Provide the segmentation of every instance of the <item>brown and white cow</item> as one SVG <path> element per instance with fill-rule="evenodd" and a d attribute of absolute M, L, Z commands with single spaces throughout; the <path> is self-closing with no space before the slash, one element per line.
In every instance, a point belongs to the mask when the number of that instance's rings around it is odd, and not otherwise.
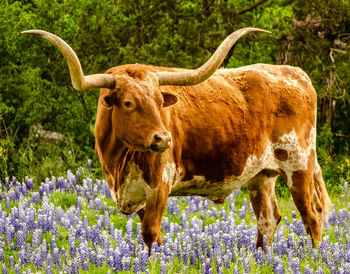
<path fill-rule="evenodd" d="M 113 67 L 104 74 L 84 76 L 78 59 L 73 50 L 60 38 L 44 31 L 34 30 L 23 32 L 39 35 L 54 44 L 63 54 L 69 66 L 73 85 L 78 91 L 101 86 L 95 129 L 96 143 L 96 153 L 104 171 L 113 198 L 121 212 L 128 214 L 137 212 L 142 222 L 142 236 L 149 250 L 153 242 L 162 243 L 160 231 L 161 221 L 169 196 L 180 195 L 199 195 L 220 203 L 237 188 L 246 184 L 257 220 L 258 230 L 257 247 L 263 246 L 263 235 L 267 235 L 270 243 L 281 217 L 274 192 L 276 178 L 281 175 L 288 185 L 307 230 L 315 243 L 321 240 L 321 228 L 329 209 L 330 201 L 316 157 L 316 93 L 309 78 L 301 69 L 294 67 L 259 64 L 233 69 L 218 69 L 229 50 L 240 37 L 250 32 L 267 32 L 259 29 L 247 28 L 236 31 L 227 37 L 208 61 L 196 71 L 136 64 Z"/>

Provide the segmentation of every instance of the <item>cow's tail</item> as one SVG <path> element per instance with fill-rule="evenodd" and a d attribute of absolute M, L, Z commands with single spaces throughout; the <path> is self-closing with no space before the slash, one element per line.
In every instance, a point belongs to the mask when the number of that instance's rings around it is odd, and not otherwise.
<path fill-rule="evenodd" d="M 327 224 L 328 222 L 328 214 L 331 208 L 331 201 L 326 188 L 323 178 L 321 169 L 316 158 L 315 162 L 314 171 L 314 184 L 316 192 L 316 196 L 315 198 L 319 200 L 322 206 L 322 214 L 321 219 L 322 217 L 322 223 Z"/>

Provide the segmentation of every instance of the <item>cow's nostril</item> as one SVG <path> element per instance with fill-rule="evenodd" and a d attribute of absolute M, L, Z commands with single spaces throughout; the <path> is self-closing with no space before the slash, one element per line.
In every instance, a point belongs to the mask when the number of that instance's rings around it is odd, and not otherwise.
<path fill-rule="evenodd" d="M 153 138 L 154 142 L 155 144 L 156 142 L 156 144 L 161 142 L 163 138 L 159 135 L 157 134 L 155 134 Z"/>
<path fill-rule="evenodd" d="M 152 136 L 151 149 L 155 151 L 163 151 L 170 147 L 171 145 L 171 133 L 169 132 L 160 132 L 156 133 Z"/>

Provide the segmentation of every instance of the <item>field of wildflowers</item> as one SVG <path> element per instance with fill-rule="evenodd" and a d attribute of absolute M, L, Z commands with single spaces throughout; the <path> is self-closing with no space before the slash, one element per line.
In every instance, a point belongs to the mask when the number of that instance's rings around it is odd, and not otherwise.
<path fill-rule="evenodd" d="M 169 198 L 166 212 L 162 222 L 163 246 L 154 244 L 150 258 L 142 239 L 140 221 L 135 214 L 125 216 L 117 211 L 105 181 L 94 179 L 88 169 L 81 168 L 74 174 L 68 171 L 65 177 L 47 179 L 39 187 L 34 185 L 33 180 L 26 178 L 22 183 L 13 178 L 1 183 L 0 192 L 0 267 L 3 273 L 92 273 L 135 272 L 158 273 L 309 273 L 350 273 L 350 200 L 348 194 L 348 183 L 344 181 L 344 194 L 338 199 L 333 199 L 334 204 L 327 224 L 323 232 L 323 240 L 315 250 L 312 246 L 310 238 L 306 234 L 302 221 L 292 207 L 292 200 L 281 201 L 280 207 L 284 216 L 276 232 L 274 241 L 271 247 L 266 247 L 266 252 L 254 249 L 257 231 L 256 221 L 245 190 L 237 191 L 227 198 L 223 205 L 215 206 L 209 200 L 198 197 L 189 197 Z"/>

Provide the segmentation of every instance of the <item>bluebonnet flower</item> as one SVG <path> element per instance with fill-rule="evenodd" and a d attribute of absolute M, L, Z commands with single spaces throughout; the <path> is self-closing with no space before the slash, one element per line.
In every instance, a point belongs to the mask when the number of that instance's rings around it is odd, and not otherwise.
<path fill-rule="evenodd" d="M 246 207 L 243 205 L 239 210 L 239 217 L 242 219 L 244 219 L 246 215 Z"/>
<path fill-rule="evenodd" d="M 5 198 L 6 202 L 6 208 L 10 208 L 10 202 L 11 202 L 9 198 L 7 197 Z"/>
<path fill-rule="evenodd" d="M 49 274 L 53 273 L 53 263 L 52 256 L 53 255 L 49 254 L 47 256 L 46 262 L 47 260 L 46 267 L 46 272 Z"/>
<path fill-rule="evenodd" d="M 79 272 L 79 263 L 77 258 L 76 257 L 72 259 L 71 264 L 71 273 L 74 274 L 78 274 Z"/>
<path fill-rule="evenodd" d="M 122 260 L 122 254 L 118 248 L 116 248 L 113 253 L 113 257 L 115 270 L 120 271 L 124 270 L 123 269 Z M 140 272 L 141 270 L 141 263 L 140 265 Z"/>
<path fill-rule="evenodd" d="M 244 273 L 250 273 L 249 259 L 248 258 L 244 258 L 243 261 L 244 269 Z"/>
<path fill-rule="evenodd" d="M 14 257 L 12 254 L 9 258 L 9 263 L 8 268 L 11 269 L 14 265 Z"/>
<path fill-rule="evenodd" d="M 41 257 L 40 251 L 38 251 L 33 254 L 34 255 L 34 259 L 33 262 L 36 267 L 40 269 L 43 268 L 43 261 Z"/>
<path fill-rule="evenodd" d="M 94 203 L 92 199 L 89 201 L 89 208 L 93 210 L 94 208 Z"/>
<path fill-rule="evenodd" d="M 142 272 L 143 271 L 145 271 L 148 263 L 148 251 L 147 253 L 146 249 L 143 249 L 139 254 L 141 265 Z"/>
<path fill-rule="evenodd" d="M 17 237 L 16 242 L 17 246 L 17 250 L 21 250 L 22 249 L 27 237 L 27 235 L 21 230 L 17 232 Z"/>
<path fill-rule="evenodd" d="M 19 264 L 15 264 L 14 268 L 15 272 L 15 274 L 21 274 L 21 269 Z"/>
<path fill-rule="evenodd" d="M 6 239 L 8 244 L 10 244 L 13 239 L 15 235 L 15 229 L 13 225 L 8 225 L 8 227 L 7 225 L 5 229 L 6 233 Z"/>
<path fill-rule="evenodd" d="M 112 254 L 108 256 L 107 259 L 107 265 L 109 268 L 113 268 L 114 266 L 114 261 L 112 253 L 113 255 L 113 251 L 109 253 Z"/>
<path fill-rule="evenodd" d="M 8 191 L 10 187 L 10 182 L 8 177 L 6 177 L 5 180 L 5 186 L 7 190 Z"/>
<path fill-rule="evenodd" d="M 346 196 L 348 193 L 348 182 L 346 181 L 344 181 L 343 188 L 343 190 Z"/>
<path fill-rule="evenodd" d="M 98 211 L 100 211 L 102 207 L 102 201 L 98 198 L 96 198 L 95 201 L 95 209 Z"/>
<path fill-rule="evenodd" d="M 19 251 L 18 256 L 19 260 L 21 264 L 25 264 L 28 263 L 28 254 L 25 249 L 26 248 L 23 248 Z M 4 253 L 2 248 L 0 248 L 0 261 L 3 261 L 4 257 Z M 1 259 L 1 256 L 3 256 L 3 259 Z"/>
<path fill-rule="evenodd" d="M 2 272 L 3 274 L 7 274 L 8 273 L 6 264 L 4 262 L 2 265 Z"/>
<path fill-rule="evenodd" d="M 207 274 L 212 273 L 212 270 L 210 260 L 208 257 L 205 262 L 205 263 L 202 264 L 202 273 Z"/>
<path fill-rule="evenodd" d="M 292 258 L 292 259 L 290 263 L 290 267 L 294 274 L 298 274 L 301 273 L 300 268 L 300 262 L 298 258 L 299 257 L 296 257 Z"/>
<path fill-rule="evenodd" d="M 261 248 L 260 248 L 254 253 L 254 257 L 259 266 L 261 267 L 264 261 L 264 256 L 263 252 Z"/>
<path fill-rule="evenodd" d="M 99 267 L 103 267 L 102 266 L 104 262 L 104 256 L 100 250 L 97 254 L 97 261 L 96 265 Z"/>
<path fill-rule="evenodd" d="M 131 261 L 129 256 L 123 256 L 122 258 L 123 270 L 125 271 L 129 271 L 131 268 Z"/>
<path fill-rule="evenodd" d="M 32 198 L 32 202 L 35 204 L 40 204 L 40 196 L 38 192 L 32 192 L 31 196 Z"/>
<path fill-rule="evenodd" d="M 72 258 L 73 257 L 74 257 L 76 253 L 76 239 L 75 235 L 71 234 L 68 236 L 69 252 Z"/>
<path fill-rule="evenodd" d="M 27 190 L 29 190 L 33 189 L 34 184 L 32 179 L 31 179 L 27 177 L 25 177 L 24 183 L 25 183 Z"/>
<path fill-rule="evenodd" d="M 131 236 L 133 236 L 133 219 L 129 219 L 126 224 L 126 233 Z"/>
<path fill-rule="evenodd" d="M 160 260 L 160 273 L 167 273 L 167 267 L 166 260 L 163 255 L 162 257 L 161 255 Z"/>
<path fill-rule="evenodd" d="M 295 248 L 295 243 L 294 234 L 289 234 L 287 240 L 287 248 L 294 250 Z"/>
<path fill-rule="evenodd" d="M 141 271 L 142 270 L 141 267 L 141 262 L 139 258 L 137 257 L 134 261 L 134 272 L 137 273 Z"/>
<path fill-rule="evenodd" d="M 82 201 L 81 197 L 77 197 L 77 207 L 80 211 L 82 208 Z"/>
<path fill-rule="evenodd" d="M 27 196 L 28 194 L 28 192 L 26 184 L 23 182 L 20 188 L 21 192 L 23 196 Z"/>
<path fill-rule="evenodd" d="M 8 198 L 9 200 L 14 202 L 15 204 L 16 200 L 16 194 L 14 190 L 12 189 L 10 189 L 7 194 L 8 196 Z"/>

